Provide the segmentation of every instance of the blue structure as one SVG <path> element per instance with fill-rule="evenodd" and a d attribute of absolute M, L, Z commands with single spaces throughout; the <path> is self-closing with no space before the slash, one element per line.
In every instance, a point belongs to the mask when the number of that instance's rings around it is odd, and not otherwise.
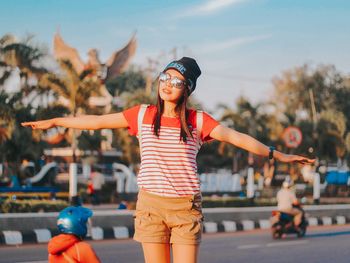
<path fill-rule="evenodd" d="M 331 170 L 333 171 L 328 171 L 326 174 L 326 180 L 327 184 L 340 185 L 347 185 L 349 176 L 350 176 L 350 172 L 348 171 L 343 171 Z"/>

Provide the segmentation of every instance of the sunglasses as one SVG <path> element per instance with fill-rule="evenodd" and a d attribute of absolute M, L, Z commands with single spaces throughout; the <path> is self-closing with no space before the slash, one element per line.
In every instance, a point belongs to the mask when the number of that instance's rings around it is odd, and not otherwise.
<path fill-rule="evenodd" d="M 186 81 L 182 80 L 177 77 L 173 77 L 169 74 L 164 72 L 161 72 L 159 76 L 159 82 L 162 83 L 170 82 L 170 83 L 173 89 L 174 88 L 181 89 L 186 86 Z"/>

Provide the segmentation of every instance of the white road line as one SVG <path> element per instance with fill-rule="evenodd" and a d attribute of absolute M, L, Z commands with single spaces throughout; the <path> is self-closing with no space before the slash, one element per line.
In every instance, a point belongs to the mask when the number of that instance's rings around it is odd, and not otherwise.
<path fill-rule="evenodd" d="M 249 249 L 262 247 L 264 245 L 255 244 L 251 244 L 253 245 L 246 245 L 238 246 L 237 249 Z"/>
<path fill-rule="evenodd" d="M 265 246 L 270 247 L 284 246 L 297 245 L 309 243 L 309 240 L 304 240 L 300 241 L 289 241 L 283 242 L 273 243 L 269 243 Z"/>
<path fill-rule="evenodd" d="M 309 240 L 303 240 L 299 241 L 288 241 L 272 243 L 265 244 L 267 245 L 258 244 L 242 245 L 237 247 L 237 249 L 242 249 L 240 250 L 247 249 L 252 249 L 266 247 L 273 247 L 284 246 L 297 245 L 309 243 Z"/>

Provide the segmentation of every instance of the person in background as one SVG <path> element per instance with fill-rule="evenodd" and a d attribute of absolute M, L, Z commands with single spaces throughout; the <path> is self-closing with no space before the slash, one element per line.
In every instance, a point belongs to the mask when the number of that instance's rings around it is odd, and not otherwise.
<path fill-rule="evenodd" d="M 93 198 L 93 202 L 91 202 L 95 205 L 99 205 L 100 203 L 100 199 L 102 192 L 102 186 L 103 186 L 105 182 L 104 175 L 98 170 L 94 167 L 92 165 L 91 172 L 91 178 L 93 190 L 92 196 Z"/>
<path fill-rule="evenodd" d="M 293 185 L 293 182 L 288 178 L 282 183 L 282 188 L 278 191 L 277 196 L 277 202 L 278 210 L 292 215 L 294 216 L 294 224 L 296 229 L 298 230 L 298 228 L 302 220 L 303 210 L 296 208 L 300 205 L 293 190 L 291 189 Z"/>
<path fill-rule="evenodd" d="M 88 179 L 87 186 L 87 187 L 86 191 L 89 197 L 89 199 L 88 199 L 91 204 L 95 204 L 95 202 L 94 189 L 93 184 L 91 179 Z"/>
<path fill-rule="evenodd" d="M 60 212 L 57 221 L 57 226 L 60 234 L 51 239 L 48 244 L 48 251 L 49 255 L 48 257 L 49 263 L 61 263 L 65 262 L 72 263 L 99 263 L 100 261 L 92 247 L 87 242 L 83 241 L 87 234 L 87 224 L 88 220 L 93 214 L 90 209 L 79 206 L 75 207 L 71 206 L 64 209 Z"/>

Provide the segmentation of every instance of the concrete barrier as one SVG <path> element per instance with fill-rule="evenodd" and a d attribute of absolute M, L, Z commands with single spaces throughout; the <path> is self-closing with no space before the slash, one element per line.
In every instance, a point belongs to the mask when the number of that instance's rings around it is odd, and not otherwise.
<path fill-rule="evenodd" d="M 15 245 L 26 243 L 46 243 L 52 236 L 57 235 L 56 220 L 58 213 L 16 213 L 12 214 L 0 214 L 0 244 Z M 275 207 L 246 207 L 242 208 L 208 208 L 203 210 L 205 220 L 204 227 L 204 233 L 230 232 L 257 229 L 265 229 L 269 228 L 269 219 Z M 91 220 L 93 226 L 90 235 L 90 239 L 96 240 L 109 239 L 120 239 L 132 237 L 134 232 L 133 223 L 133 215 L 134 211 L 122 210 L 94 211 L 94 215 Z M 318 225 L 345 224 L 350 222 L 350 205 L 322 205 L 318 206 L 306 206 L 304 207 L 309 219 L 309 224 L 313 226 Z"/>

